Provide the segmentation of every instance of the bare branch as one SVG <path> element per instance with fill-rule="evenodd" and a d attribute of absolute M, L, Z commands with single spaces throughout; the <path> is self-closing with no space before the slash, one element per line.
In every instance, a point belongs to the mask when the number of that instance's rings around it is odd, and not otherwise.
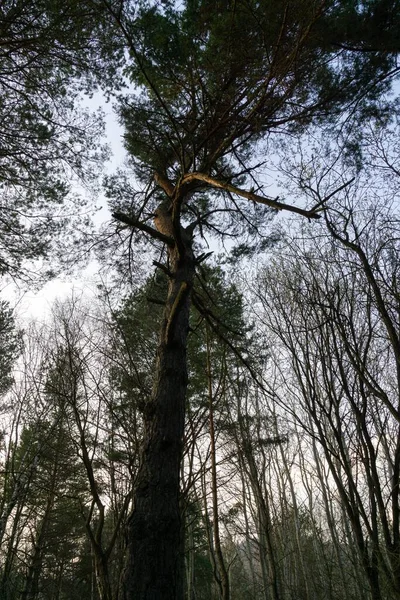
<path fill-rule="evenodd" d="M 315 213 L 314 209 L 310 210 L 306 210 L 292 205 L 287 205 L 277 200 L 256 194 L 236 187 L 229 183 L 220 181 L 206 174 L 196 172 L 190 173 L 183 177 L 182 184 L 195 180 L 203 181 L 213 187 L 219 188 L 258 203 L 266 205 L 276 210 L 283 210 L 296 213 L 311 219 L 319 219 L 321 215 Z"/>
<path fill-rule="evenodd" d="M 175 242 L 173 238 L 169 236 L 165 235 L 161 233 L 155 229 L 136 219 L 128 216 L 123 213 L 117 212 L 112 213 L 112 217 L 121 222 L 133 228 L 138 229 L 148 234 L 152 237 L 164 243 L 169 246 L 174 246 Z"/>
<path fill-rule="evenodd" d="M 160 261 L 153 260 L 153 265 L 155 266 L 165 273 L 169 278 L 173 278 L 174 276 L 173 274 L 167 266 L 159 262 Z"/>
<path fill-rule="evenodd" d="M 352 177 L 351 179 L 345 182 L 340 186 L 333 191 L 314 205 L 311 210 L 315 212 L 323 210 L 324 205 L 335 195 L 347 187 L 352 183 L 354 182 L 355 178 L 356 177 Z M 319 196 L 320 195 L 314 191 L 310 186 L 305 186 L 303 187 L 308 187 L 312 192 Z"/>

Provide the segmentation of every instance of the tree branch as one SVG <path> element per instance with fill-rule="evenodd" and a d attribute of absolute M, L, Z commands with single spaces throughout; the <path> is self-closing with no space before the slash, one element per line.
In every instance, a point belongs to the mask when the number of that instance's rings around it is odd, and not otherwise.
<path fill-rule="evenodd" d="M 157 172 L 154 175 L 154 179 L 157 185 L 159 185 L 165 192 L 171 199 L 174 193 L 175 189 L 171 182 L 168 179 Z"/>
<path fill-rule="evenodd" d="M 148 234 L 152 237 L 164 243 L 169 246 L 175 246 L 175 240 L 171 237 L 163 234 L 155 229 L 136 219 L 128 216 L 123 213 L 117 212 L 112 213 L 112 217 L 121 222 L 133 228 L 138 229 Z"/>
<path fill-rule="evenodd" d="M 319 219 L 320 215 L 314 212 L 314 210 L 307 210 L 291 205 L 287 205 L 274 199 L 265 197 L 236 187 L 229 183 L 220 181 L 206 174 L 196 172 L 190 173 L 183 177 L 182 184 L 195 180 L 203 181 L 213 187 L 219 188 L 245 198 L 252 201 L 266 205 L 276 210 L 283 210 L 296 213 L 311 219 Z"/>
<path fill-rule="evenodd" d="M 155 266 L 165 273 L 169 278 L 173 278 L 174 277 L 173 273 L 169 270 L 167 266 L 155 260 L 153 260 L 153 265 Z"/>

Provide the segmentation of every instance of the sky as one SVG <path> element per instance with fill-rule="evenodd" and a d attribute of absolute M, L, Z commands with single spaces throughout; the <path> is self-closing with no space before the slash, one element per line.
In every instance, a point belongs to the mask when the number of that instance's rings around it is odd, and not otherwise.
<path fill-rule="evenodd" d="M 75 295 L 94 296 L 97 290 L 96 285 L 98 281 L 97 275 L 98 267 L 96 263 L 92 262 L 83 270 L 69 277 L 58 277 L 45 284 L 39 291 L 29 290 L 12 282 L 8 282 L 1 291 L 2 297 L 8 300 L 13 308 L 18 321 L 24 324 L 33 319 L 42 321 L 49 314 L 55 301 L 65 299 Z M 96 111 L 100 106 L 105 113 L 106 141 L 109 145 L 112 153 L 111 158 L 106 166 L 106 173 L 112 173 L 123 162 L 125 154 L 122 139 L 122 129 L 118 123 L 111 102 L 106 103 L 101 95 L 97 94 L 91 99 L 85 99 L 84 106 Z M 94 215 L 94 221 L 97 227 L 110 218 L 106 198 L 100 196 L 96 201 L 97 205 L 103 207 Z"/>

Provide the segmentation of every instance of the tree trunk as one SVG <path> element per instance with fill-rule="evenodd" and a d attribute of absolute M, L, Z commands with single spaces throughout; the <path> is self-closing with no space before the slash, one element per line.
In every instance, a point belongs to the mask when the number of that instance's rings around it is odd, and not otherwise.
<path fill-rule="evenodd" d="M 186 573 L 186 596 L 187 600 L 196 600 L 195 583 L 195 551 L 193 529 L 193 522 L 188 522 L 187 526 L 188 538 L 188 542 L 186 550 L 186 559 L 185 563 Z"/>
<path fill-rule="evenodd" d="M 45 546 L 46 538 L 50 523 L 55 500 L 57 481 L 57 477 L 59 466 L 60 444 L 60 438 L 58 438 L 58 442 L 55 450 L 54 463 L 51 475 L 50 486 L 48 493 L 45 510 L 40 524 L 36 533 L 36 538 L 34 543 L 32 556 L 30 558 L 30 562 L 27 573 L 24 590 L 22 591 L 21 600 L 33 600 L 37 598 L 39 594 L 39 583 L 43 566 L 43 559 L 45 552 Z"/>
<path fill-rule="evenodd" d="M 214 420 L 214 414 L 212 380 L 209 332 L 207 327 L 206 331 L 207 347 L 207 369 L 208 389 L 209 411 L 210 443 L 211 476 L 212 484 L 212 503 L 213 517 L 212 521 L 213 529 L 214 542 L 215 564 L 217 572 L 216 581 L 219 589 L 219 593 L 221 600 L 230 600 L 230 595 L 229 574 L 226 567 L 221 545 L 221 541 L 219 525 L 218 485 L 217 476 L 217 465 Z"/>
<path fill-rule="evenodd" d="M 180 497 L 180 466 L 182 457 L 187 381 L 186 350 L 189 325 L 190 292 L 193 284 L 194 263 L 190 240 L 185 239 L 183 251 L 175 245 L 169 248 L 169 269 L 171 273 L 166 306 L 157 355 L 157 362 L 152 397 L 145 409 L 144 419 L 145 425 L 141 460 L 134 497 L 134 508 L 128 524 L 128 555 L 122 596 L 126 600 L 181 600 L 184 596 L 184 538 L 181 531 Z"/>
<path fill-rule="evenodd" d="M 99 596 L 100 600 L 112 600 L 113 596 L 112 589 L 109 572 L 108 556 L 98 548 L 96 553 L 95 549 L 94 558 L 94 562 L 96 583 Z"/>

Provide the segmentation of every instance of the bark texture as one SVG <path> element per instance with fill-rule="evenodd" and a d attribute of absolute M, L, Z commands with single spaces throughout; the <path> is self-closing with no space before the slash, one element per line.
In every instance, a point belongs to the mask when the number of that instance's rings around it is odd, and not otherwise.
<path fill-rule="evenodd" d="M 184 595 L 183 568 L 184 539 L 181 531 L 180 490 L 180 466 L 182 456 L 187 382 L 186 349 L 189 324 L 190 295 L 194 274 L 194 263 L 190 240 L 185 239 L 184 243 L 169 248 L 169 267 L 171 275 L 166 306 L 159 343 L 153 393 L 145 411 L 145 432 L 140 465 L 134 497 L 134 509 L 128 524 L 128 560 L 123 589 L 123 600 L 181 600 Z"/>

